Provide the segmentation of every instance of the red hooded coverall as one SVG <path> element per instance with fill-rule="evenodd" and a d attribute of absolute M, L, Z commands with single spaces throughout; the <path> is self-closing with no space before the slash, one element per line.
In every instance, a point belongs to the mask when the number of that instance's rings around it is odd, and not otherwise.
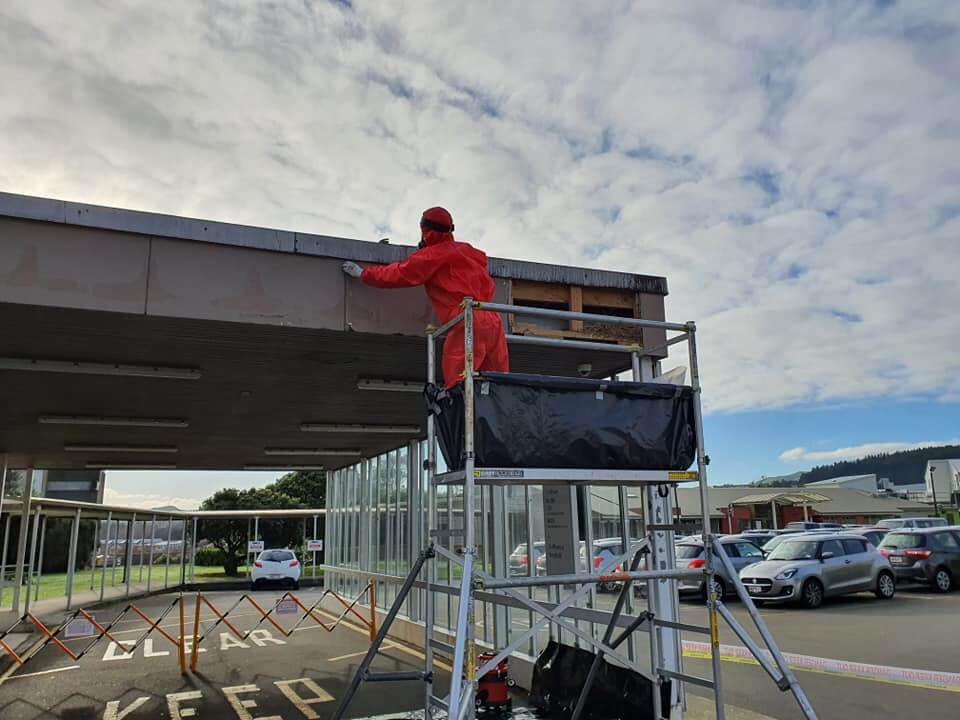
<path fill-rule="evenodd" d="M 455 317 L 465 296 L 482 302 L 491 301 L 494 295 L 495 285 L 487 270 L 487 255 L 468 244 L 455 241 L 452 234 L 426 230 L 422 234 L 424 246 L 405 260 L 385 266 L 364 268 L 361 279 L 364 283 L 378 288 L 402 288 L 423 285 L 441 324 Z M 479 311 L 474 314 L 474 367 L 476 371 L 509 372 L 509 357 L 502 323 L 498 313 Z M 461 381 L 464 368 L 464 327 L 461 321 L 446 335 L 443 347 L 442 372 L 446 387 L 452 387 Z"/>

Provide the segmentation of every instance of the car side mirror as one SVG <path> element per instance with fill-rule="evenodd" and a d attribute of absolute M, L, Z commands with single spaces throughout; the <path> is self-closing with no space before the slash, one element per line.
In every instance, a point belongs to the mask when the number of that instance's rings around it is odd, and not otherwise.
<path fill-rule="evenodd" d="M 830 559 L 834 557 L 834 553 L 831 551 L 826 551 L 821 554 L 821 561 L 824 561 Z"/>

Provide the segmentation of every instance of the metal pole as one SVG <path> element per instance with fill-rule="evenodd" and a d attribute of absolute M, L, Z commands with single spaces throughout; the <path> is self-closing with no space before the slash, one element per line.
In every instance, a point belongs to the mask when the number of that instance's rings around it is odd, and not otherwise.
<path fill-rule="evenodd" d="M 44 515 L 41 522 L 40 537 L 40 543 L 37 564 L 37 570 L 34 600 L 39 601 L 40 585 L 42 574 L 43 562 L 45 547 L 45 541 L 48 519 L 46 515 Z"/>
<path fill-rule="evenodd" d="M 4 453 L 3 471 L 0 477 L 0 508 L 2 508 L 2 502 L 6 495 L 6 485 L 8 470 L 8 456 Z M 5 565 L 6 556 L 4 556 L 3 562 Z"/>
<path fill-rule="evenodd" d="M 129 597 L 130 593 L 133 555 L 133 530 L 136 520 L 136 515 L 134 512 L 131 517 L 127 522 L 126 542 L 127 546 L 125 556 L 124 578 L 125 580 L 125 597 Z"/>
<path fill-rule="evenodd" d="M 79 531 L 81 515 L 81 508 L 77 507 L 72 523 L 71 530 L 67 570 L 66 589 L 66 609 L 69 610 L 72 604 L 73 586 L 76 566 L 76 557 L 78 550 Z"/>
<path fill-rule="evenodd" d="M 476 673 L 475 625 L 473 587 L 473 571 L 476 540 L 475 536 L 474 427 L 474 311 L 472 298 L 464 298 L 464 374 L 465 454 L 463 497 L 464 519 L 463 576 L 461 580 L 460 601 L 457 626 L 457 636 L 451 682 L 449 716 L 455 720 L 461 716 L 461 709 L 468 720 L 473 717 Z M 461 698 L 462 681 L 467 683 Z"/>
<path fill-rule="evenodd" d="M 106 522 L 106 538 L 103 547 L 103 567 L 101 575 L 100 593 L 99 598 L 102 601 L 104 597 L 105 587 L 105 580 L 108 560 L 109 560 L 110 539 L 112 528 L 112 511 L 109 511 Z"/>
<path fill-rule="evenodd" d="M 139 566 L 138 583 L 142 583 L 143 579 L 144 563 L 144 554 L 146 539 L 146 526 L 147 522 L 144 518 L 141 522 L 141 535 L 139 549 L 140 547 L 139 558 L 140 562 Z"/>
<path fill-rule="evenodd" d="M 182 531 L 181 552 L 179 578 L 179 585 L 182 589 L 186 581 L 186 558 L 187 536 L 187 521 L 185 517 L 182 521 Z"/>
<path fill-rule="evenodd" d="M 5 527 L 3 540 L 2 559 L 0 562 L 0 610 L 3 606 L 3 598 L 6 582 L 7 563 L 9 540 L 12 518 L 12 513 L 8 512 Z"/>
<path fill-rule="evenodd" d="M 149 553 L 149 568 L 147 582 L 147 591 L 150 592 L 152 584 L 153 567 L 154 559 L 154 554 L 156 515 L 154 514 L 151 519 L 151 537 Z"/>
<path fill-rule="evenodd" d="M 689 322 L 687 326 L 689 360 L 691 373 L 691 384 L 694 396 L 694 417 L 697 448 L 697 458 L 703 526 L 703 538 L 705 546 L 705 556 L 708 560 L 708 567 L 713 571 L 714 567 L 713 558 L 717 551 L 710 521 L 709 492 L 707 482 L 707 461 L 704 444 L 701 397 L 701 391 L 696 344 L 696 330 L 694 322 Z M 707 578 L 708 598 L 707 602 L 709 622 L 711 630 L 711 656 L 714 686 L 713 688 L 717 720 L 724 720 L 724 708 L 722 693 L 717 603 L 720 601 L 713 591 L 713 576 L 712 572 Z"/>
<path fill-rule="evenodd" d="M 772 527 L 774 530 L 779 529 L 779 525 L 778 521 L 776 504 L 774 500 L 771 500 L 770 507 L 771 507 Z M 734 532 L 732 528 L 731 526 L 731 532 Z"/>
<path fill-rule="evenodd" d="M 654 328 L 681 332 L 690 330 L 692 323 L 683 324 L 670 322 L 586 313 L 535 307 L 509 305 L 487 302 L 475 302 L 467 297 L 464 302 L 470 304 L 470 309 L 492 312 L 528 317 L 543 317 L 606 323 L 624 325 L 643 328 Z M 464 321 L 466 325 L 466 304 Z"/>
<path fill-rule="evenodd" d="M 259 535 L 259 517 L 254 516 L 254 541 L 257 542 L 260 540 Z M 256 559 L 256 553 L 250 554 L 248 547 L 248 556 L 247 560 L 248 568 Z"/>
<path fill-rule="evenodd" d="M 32 482 L 33 468 L 27 468 L 25 476 L 21 512 L 20 525 L 18 535 L 17 558 L 14 581 L 12 607 L 13 611 L 19 613 L 21 588 L 23 582 L 23 578 L 27 547 L 28 531 L 32 497 Z"/>
<path fill-rule="evenodd" d="M 168 532 L 167 533 L 167 542 L 165 556 L 164 585 L 164 589 L 168 588 L 172 537 L 172 518 L 168 515 L 166 519 Z"/>
<path fill-rule="evenodd" d="M 318 531 L 318 526 L 317 515 L 313 515 L 312 522 L 312 539 L 315 543 L 317 539 Z M 317 576 L 317 553 L 315 549 L 312 553 L 312 574 L 315 579 Z"/>
<path fill-rule="evenodd" d="M 111 587 L 116 586 L 116 578 L 117 554 L 120 535 L 120 520 L 116 519 L 116 533 L 114 541 L 113 557 L 113 561 L 111 565 Z"/>
<path fill-rule="evenodd" d="M 936 467 L 931 464 L 930 470 L 931 488 L 934 507 L 934 512 L 936 517 L 939 517 L 939 510 L 937 498 L 936 493 L 936 489 L 934 477 Z"/>
<path fill-rule="evenodd" d="M 195 583 L 195 571 L 196 563 L 198 518 L 195 516 L 193 519 L 193 526 L 191 540 L 191 548 L 192 548 L 190 564 L 190 579 L 191 583 Z"/>
<path fill-rule="evenodd" d="M 432 719 L 432 706 L 433 686 L 432 679 L 433 657 L 433 637 L 435 621 L 435 596 L 432 586 L 435 581 L 436 558 L 432 557 L 426 563 L 424 575 L 424 624 L 425 632 L 424 655 L 425 688 L 424 709 L 424 720 Z M 426 466 L 427 499 L 420 518 L 420 535 L 423 548 L 432 545 L 430 534 L 434 520 L 436 497 L 436 489 L 433 481 L 436 471 L 436 456 L 434 415 L 428 411 L 427 420 L 427 461 Z M 436 385 L 436 349 L 435 334 L 427 333 L 427 384 Z"/>
<path fill-rule="evenodd" d="M 34 564 L 34 559 L 36 555 L 39 533 L 40 535 L 40 523 L 42 512 L 42 507 L 38 505 L 34 516 L 33 529 L 30 547 L 30 554 L 27 572 L 27 577 L 26 592 L 24 610 L 25 613 L 29 612 L 31 596 L 31 586 Z"/>
<path fill-rule="evenodd" d="M 95 528 L 93 540 L 93 546 L 91 552 L 91 557 L 90 561 L 91 565 L 90 570 L 90 592 L 92 593 L 95 587 L 96 563 L 97 550 L 100 542 L 100 537 L 102 530 L 102 525 L 101 521 L 98 517 L 95 521 Z"/>

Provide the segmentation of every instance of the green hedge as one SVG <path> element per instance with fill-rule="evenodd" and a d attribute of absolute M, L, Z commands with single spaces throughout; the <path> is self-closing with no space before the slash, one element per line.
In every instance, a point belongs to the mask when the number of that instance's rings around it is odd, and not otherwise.
<path fill-rule="evenodd" d="M 210 567 L 217 566 L 224 567 L 224 553 L 216 547 L 208 546 L 197 549 L 195 563 L 198 566 Z"/>

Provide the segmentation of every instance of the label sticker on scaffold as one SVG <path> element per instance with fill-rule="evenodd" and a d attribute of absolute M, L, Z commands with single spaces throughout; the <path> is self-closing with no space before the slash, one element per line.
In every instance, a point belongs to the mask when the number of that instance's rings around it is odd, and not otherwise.
<path fill-rule="evenodd" d="M 520 479 L 524 478 L 524 470 L 520 469 L 512 469 L 508 470 L 475 470 L 474 475 L 475 479 Z"/>
<path fill-rule="evenodd" d="M 695 472 L 683 471 L 668 471 L 668 481 L 691 480 L 697 480 L 699 475 Z"/>

